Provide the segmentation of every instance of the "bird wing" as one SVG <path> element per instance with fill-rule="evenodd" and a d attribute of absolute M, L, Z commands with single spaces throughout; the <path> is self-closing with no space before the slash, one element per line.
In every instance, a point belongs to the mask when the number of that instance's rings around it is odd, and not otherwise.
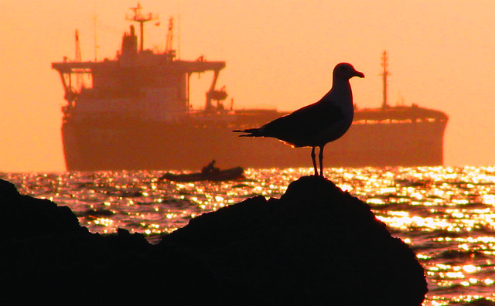
<path fill-rule="evenodd" d="M 328 101 L 321 101 L 302 108 L 292 113 L 274 120 L 259 129 L 262 135 L 266 137 L 274 137 L 297 146 L 305 146 L 307 141 L 317 135 L 321 132 L 330 128 L 337 122 L 345 118 L 341 108 Z"/>

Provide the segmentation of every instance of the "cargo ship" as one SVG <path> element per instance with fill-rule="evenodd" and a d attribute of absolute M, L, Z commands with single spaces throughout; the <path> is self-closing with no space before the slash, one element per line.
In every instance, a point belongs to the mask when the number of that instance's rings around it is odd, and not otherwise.
<path fill-rule="evenodd" d="M 59 72 L 65 93 L 66 104 L 62 108 L 63 118 L 61 131 L 67 171 L 130 170 L 198 170 L 214 158 L 221 167 L 241 166 L 246 168 L 297 167 L 311 167 L 310 149 L 293 149 L 273 139 L 239 138 L 232 130 L 259 126 L 287 113 L 271 109 L 235 109 L 232 102 L 226 102 L 228 95 L 224 88 L 217 89 L 217 81 L 220 73 L 226 66 L 225 61 L 208 61 L 201 57 L 195 60 L 178 60 L 176 52 L 172 47 L 173 22 L 170 18 L 165 50 L 161 52 L 152 51 L 144 48 L 143 28 L 145 23 L 154 19 L 154 15 L 142 13 L 140 4 L 133 9 L 134 15 L 127 19 L 139 23 L 140 33 L 139 37 L 133 25 L 123 37 L 122 46 L 115 59 L 98 61 L 82 61 L 78 49 L 78 36 L 76 31 L 76 59 L 52 63 L 52 68 Z M 386 52 L 383 61 L 384 100 L 381 107 L 372 109 L 356 109 L 353 125 L 344 137 L 325 147 L 325 167 L 404 166 L 420 166 L 443 165 L 443 137 L 448 118 L 443 112 L 416 106 L 389 106 L 386 99 L 387 69 Z M 206 101 L 203 109 L 192 109 L 190 99 L 190 76 L 207 72 L 211 77 L 211 86 L 206 93 Z M 81 83 L 82 77 L 91 81 Z"/>

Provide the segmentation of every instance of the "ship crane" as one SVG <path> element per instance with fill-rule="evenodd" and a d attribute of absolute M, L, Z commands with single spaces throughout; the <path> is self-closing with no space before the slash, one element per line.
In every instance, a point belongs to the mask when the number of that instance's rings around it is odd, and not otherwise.
<path fill-rule="evenodd" d="M 68 105 L 62 107 L 62 111 L 67 117 L 71 111 L 75 106 L 76 101 L 84 86 L 83 75 L 90 73 L 90 70 L 86 69 L 82 67 L 78 67 L 70 71 L 61 71 L 60 74 L 65 92 L 65 98 L 68 102 Z M 75 33 L 75 57 L 73 63 L 75 66 L 82 62 L 81 50 L 80 43 L 79 32 L 76 28 Z M 65 56 L 64 63 L 71 65 L 70 64 Z M 73 77 L 75 77 L 75 84 L 73 84 Z"/>
<path fill-rule="evenodd" d="M 212 83 L 210 88 L 206 95 L 207 98 L 206 101 L 205 111 L 210 112 L 216 109 L 214 107 L 213 108 L 212 100 L 217 102 L 216 108 L 217 111 L 224 111 L 225 109 L 223 105 L 222 101 L 226 99 L 228 95 L 226 91 L 224 86 L 219 90 L 215 89 L 216 84 L 219 74 L 219 70 L 214 70 L 214 75 Z"/>
<path fill-rule="evenodd" d="M 170 17 L 169 22 L 167 34 L 166 38 L 165 55 L 166 53 L 169 57 L 171 59 L 175 58 L 176 53 L 174 49 L 173 51 L 173 28 L 174 26 L 173 19 L 174 18 Z"/>

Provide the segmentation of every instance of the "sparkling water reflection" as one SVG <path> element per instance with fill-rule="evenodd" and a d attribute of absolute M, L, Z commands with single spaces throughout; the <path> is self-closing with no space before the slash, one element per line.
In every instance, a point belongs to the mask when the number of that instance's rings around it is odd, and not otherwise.
<path fill-rule="evenodd" d="M 425 305 L 447 305 L 457 302 L 466 303 L 480 297 L 495 299 L 495 167 L 419 167 L 415 168 L 343 168 L 327 169 L 326 176 L 340 187 L 368 203 L 379 219 L 385 222 L 393 235 L 402 239 L 413 248 L 426 271 L 430 290 Z M 148 235 L 151 241 L 156 241 L 160 234 L 167 233 L 186 225 L 191 218 L 241 201 L 252 196 L 279 197 L 284 193 L 289 183 L 302 176 L 312 174 L 312 169 L 297 169 L 246 169 L 246 180 L 227 182 L 207 182 L 185 183 L 164 182 L 157 180 L 163 172 L 157 171 L 122 172 L 18 173 L 2 173 L 1 177 L 14 183 L 21 193 L 52 200 L 58 204 L 68 206 L 78 215 L 81 225 L 87 226 L 92 232 L 113 233 L 118 227 Z"/>

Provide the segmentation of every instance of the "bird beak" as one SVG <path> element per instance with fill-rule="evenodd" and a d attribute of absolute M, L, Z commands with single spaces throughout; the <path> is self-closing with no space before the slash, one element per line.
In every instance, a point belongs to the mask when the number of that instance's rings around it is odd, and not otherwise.
<path fill-rule="evenodd" d="M 354 76 L 361 77 L 359 78 L 364 78 L 365 76 L 362 72 L 356 71 Z"/>

